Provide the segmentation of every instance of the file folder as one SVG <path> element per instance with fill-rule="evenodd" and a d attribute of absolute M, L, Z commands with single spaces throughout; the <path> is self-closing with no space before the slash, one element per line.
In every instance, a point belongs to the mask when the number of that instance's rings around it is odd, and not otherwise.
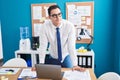
<path fill-rule="evenodd" d="M 78 66 L 84 67 L 87 68 L 92 68 L 92 56 L 83 56 L 79 55 L 78 58 Z"/>

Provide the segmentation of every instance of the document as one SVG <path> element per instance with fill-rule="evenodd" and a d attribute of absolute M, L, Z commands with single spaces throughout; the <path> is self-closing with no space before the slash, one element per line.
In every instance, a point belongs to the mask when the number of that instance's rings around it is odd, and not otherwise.
<path fill-rule="evenodd" d="M 34 6 L 33 9 L 33 19 L 38 19 L 39 21 L 42 17 L 42 7 L 40 6 Z"/>
<path fill-rule="evenodd" d="M 40 32 L 42 25 L 43 24 L 37 23 L 35 24 L 34 25 L 34 36 L 39 36 L 40 34 Z"/>
<path fill-rule="evenodd" d="M 18 80 L 21 80 L 23 78 L 30 78 L 28 79 L 36 78 L 37 74 L 36 76 L 36 71 L 31 71 L 31 68 L 26 68 L 28 69 L 23 69 L 20 75 L 19 74 Z"/>
<path fill-rule="evenodd" d="M 8 74 L 9 75 L 15 74 L 21 69 L 19 68 L 0 68 L 0 75 L 4 75 Z"/>
<path fill-rule="evenodd" d="M 89 75 L 89 70 L 84 71 L 86 72 L 75 71 L 69 70 L 71 71 L 65 71 L 64 76 L 63 77 L 68 80 L 91 80 L 90 73 Z"/>

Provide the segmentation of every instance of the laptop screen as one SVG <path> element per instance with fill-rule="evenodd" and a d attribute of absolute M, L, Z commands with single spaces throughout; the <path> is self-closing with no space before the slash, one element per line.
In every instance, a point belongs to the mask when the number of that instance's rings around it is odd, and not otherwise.
<path fill-rule="evenodd" d="M 36 69 L 37 77 L 41 79 L 48 79 L 57 80 L 61 80 L 62 79 L 61 66 L 60 65 L 56 65 L 44 64 L 35 64 Z"/>

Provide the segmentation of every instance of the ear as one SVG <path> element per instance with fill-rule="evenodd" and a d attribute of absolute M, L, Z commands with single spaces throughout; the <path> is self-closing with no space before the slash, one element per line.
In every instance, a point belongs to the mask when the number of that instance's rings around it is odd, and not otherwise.
<path fill-rule="evenodd" d="M 51 20 L 53 18 L 50 16 L 47 17 Z"/>

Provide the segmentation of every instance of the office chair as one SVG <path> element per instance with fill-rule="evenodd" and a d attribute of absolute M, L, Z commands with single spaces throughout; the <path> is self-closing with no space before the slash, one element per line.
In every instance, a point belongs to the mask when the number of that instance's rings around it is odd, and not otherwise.
<path fill-rule="evenodd" d="M 27 67 L 27 64 L 25 60 L 21 58 L 13 58 L 9 60 L 3 64 L 3 67 Z"/>
<path fill-rule="evenodd" d="M 108 72 L 103 74 L 96 80 L 120 80 L 120 78 L 119 74 L 118 74 L 114 72 Z"/>

